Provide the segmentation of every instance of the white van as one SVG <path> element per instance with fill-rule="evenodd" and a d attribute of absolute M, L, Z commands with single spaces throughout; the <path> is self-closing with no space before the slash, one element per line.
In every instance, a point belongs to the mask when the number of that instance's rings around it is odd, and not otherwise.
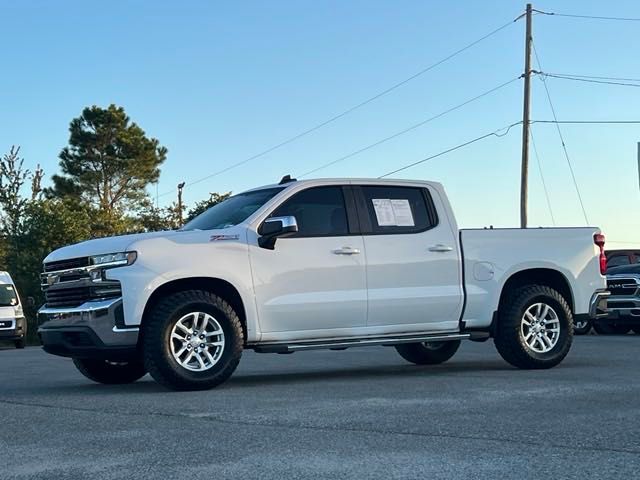
<path fill-rule="evenodd" d="M 27 327 L 21 302 L 13 281 L 9 273 L 4 271 L 0 271 L 0 341 L 13 341 L 17 348 L 24 348 L 27 331 Z"/>

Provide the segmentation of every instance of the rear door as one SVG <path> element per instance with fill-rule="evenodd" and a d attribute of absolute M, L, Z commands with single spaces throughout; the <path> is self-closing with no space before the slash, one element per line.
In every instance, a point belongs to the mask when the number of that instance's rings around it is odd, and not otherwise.
<path fill-rule="evenodd" d="M 367 326 L 394 326 L 393 331 L 427 330 L 432 331 L 458 331 L 463 295 L 461 281 L 461 258 L 456 235 L 437 192 L 419 186 L 371 185 L 356 185 L 354 189 L 366 255 L 368 302 Z"/>

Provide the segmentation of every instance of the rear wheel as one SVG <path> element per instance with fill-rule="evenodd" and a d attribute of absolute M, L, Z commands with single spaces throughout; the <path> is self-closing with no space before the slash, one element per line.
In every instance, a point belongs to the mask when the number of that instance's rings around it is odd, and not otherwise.
<path fill-rule="evenodd" d="M 560 293 L 546 286 L 538 285 L 528 285 L 510 292 L 500 306 L 496 331 L 494 340 L 496 347 L 502 358 L 512 365 L 524 369 L 541 369 L 550 368 L 560 363 L 568 353 L 571 346 L 573 335 L 573 320 L 570 308 Z"/>
<path fill-rule="evenodd" d="M 126 384 L 134 382 L 143 377 L 147 373 L 141 360 L 134 360 L 123 362 L 105 360 L 89 359 L 79 359 L 75 358 L 73 362 L 77 369 L 86 377 L 95 382 L 105 384 Z"/>
<path fill-rule="evenodd" d="M 605 322 L 595 322 L 593 326 L 595 331 L 599 334 L 604 335 L 622 335 L 627 334 L 631 330 L 631 326 L 626 324 L 609 323 Z"/>
<path fill-rule="evenodd" d="M 431 365 L 443 363 L 451 358 L 455 354 L 459 347 L 461 342 L 458 340 L 456 341 L 424 342 L 422 343 L 400 344 L 395 346 L 398 353 L 406 360 L 415 364 L 422 365 Z"/>
<path fill-rule="evenodd" d="M 175 293 L 166 297 L 157 304 L 143 325 L 143 348 L 145 365 L 152 377 L 161 384 L 173 390 L 201 390 L 213 388 L 227 380 L 235 370 L 242 355 L 244 339 L 242 325 L 236 311 L 224 300 L 209 291 L 191 290 Z"/>

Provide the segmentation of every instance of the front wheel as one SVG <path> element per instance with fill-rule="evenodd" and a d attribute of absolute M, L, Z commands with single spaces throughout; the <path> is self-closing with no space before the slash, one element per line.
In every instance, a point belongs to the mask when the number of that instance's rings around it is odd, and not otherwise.
<path fill-rule="evenodd" d="M 132 383 L 143 377 L 147 373 L 141 360 L 133 360 L 124 362 L 95 359 L 82 359 L 74 358 L 73 362 L 75 366 L 84 376 L 93 381 L 98 383 L 115 385 L 116 384 L 125 384 Z"/>
<path fill-rule="evenodd" d="M 25 347 L 25 340 L 24 338 L 20 338 L 22 339 L 15 340 L 14 343 L 16 349 L 24 349 Z"/>
<path fill-rule="evenodd" d="M 242 325 L 238 315 L 228 302 L 209 291 L 191 290 L 175 293 L 166 297 L 155 306 L 143 325 L 143 348 L 145 365 L 152 377 L 159 383 L 173 390 L 201 390 L 213 388 L 227 380 L 235 370 L 242 355 L 244 339 Z"/>
<path fill-rule="evenodd" d="M 540 285 L 529 285 L 510 292 L 500 306 L 496 331 L 494 341 L 497 349 L 502 358 L 512 365 L 522 369 L 542 369 L 554 367 L 564 359 L 571 347 L 573 335 L 573 320 L 571 311 L 566 301 L 560 293 L 549 287 Z"/>
<path fill-rule="evenodd" d="M 395 346 L 398 353 L 406 360 L 415 364 L 422 365 L 431 365 L 443 363 L 451 358 L 457 351 L 461 343 L 458 339 L 457 341 L 450 341 L 428 342 L 405 344 L 400 344 Z"/>

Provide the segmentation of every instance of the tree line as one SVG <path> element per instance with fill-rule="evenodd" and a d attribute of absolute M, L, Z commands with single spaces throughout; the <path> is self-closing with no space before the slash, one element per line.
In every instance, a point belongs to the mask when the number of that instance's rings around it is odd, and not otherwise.
<path fill-rule="evenodd" d="M 79 116 L 70 122 L 68 145 L 61 150 L 59 157 L 60 172 L 53 175 L 50 187 L 42 188 L 45 173 L 39 164 L 32 170 L 26 167 L 18 146 L 13 146 L 0 158 L 0 270 L 7 270 L 12 275 L 22 299 L 29 324 L 30 338 L 34 338 L 36 328 L 35 319 L 37 308 L 45 302 L 39 281 L 43 260 L 48 253 L 63 246 L 94 238 L 123 234 L 176 229 L 181 226 L 182 212 L 176 202 L 167 207 L 155 206 L 146 189 L 158 181 L 161 166 L 166 160 L 168 151 L 157 139 L 148 137 L 142 128 L 129 118 L 122 107 L 111 105 L 106 108 L 95 106 L 85 108 Z M 229 196 L 229 192 L 222 194 L 213 193 L 207 198 L 186 209 L 186 222 Z M 33 307 L 24 301 L 33 296 Z"/>

